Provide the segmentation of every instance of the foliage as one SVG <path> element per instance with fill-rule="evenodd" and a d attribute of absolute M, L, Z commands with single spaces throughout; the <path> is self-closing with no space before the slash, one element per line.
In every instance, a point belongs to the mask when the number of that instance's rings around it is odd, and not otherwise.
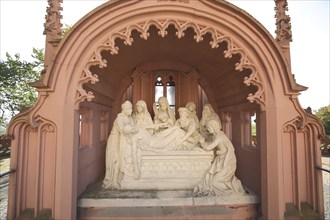
<path fill-rule="evenodd" d="M 324 126 L 326 134 L 329 135 L 330 135 L 330 105 L 328 105 L 328 106 L 320 108 L 320 109 L 315 112 L 315 114 L 322 122 Z"/>
<path fill-rule="evenodd" d="M 251 131 L 252 135 L 254 135 L 255 137 L 256 133 L 256 123 L 252 123 L 251 126 Z"/>
<path fill-rule="evenodd" d="M 14 57 L 6 53 L 6 60 L 0 60 L 0 131 L 3 131 L 6 127 L 9 119 L 15 115 L 24 107 L 31 107 L 36 100 L 37 96 L 36 90 L 29 85 L 29 84 L 39 79 L 40 73 L 42 69 L 43 64 L 44 54 L 42 49 L 37 49 L 33 48 L 33 52 L 32 57 L 35 59 L 32 62 L 22 61 L 19 54 L 15 54 Z"/>
<path fill-rule="evenodd" d="M 61 32 L 60 36 L 61 34 L 61 38 L 65 38 L 63 37 L 72 29 L 72 25 L 63 24 L 65 25 L 64 26 L 61 31 Z"/>

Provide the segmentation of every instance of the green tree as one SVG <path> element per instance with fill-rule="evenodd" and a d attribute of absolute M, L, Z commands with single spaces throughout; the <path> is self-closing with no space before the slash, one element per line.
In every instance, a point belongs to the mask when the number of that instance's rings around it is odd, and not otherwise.
<path fill-rule="evenodd" d="M 60 35 L 62 39 L 64 38 L 67 33 L 71 30 L 73 26 L 72 25 L 64 24 L 64 26 L 61 31 L 61 34 Z"/>
<path fill-rule="evenodd" d="M 320 109 L 315 112 L 315 114 L 322 122 L 324 126 L 326 134 L 329 136 L 330 136 L 330 105 L 328 105 L 328 106 L 320 108 Z"/>
<path fill-rule="evenodd" d="M 15 115 L 24 107 L 29 107 L 33 105 L 37 98 L 37 94 L 34 88 L 30 86 L 30 83 L 35 81 L 39 79 L 40 73 L 42 69 L 43 64 L 44 54 L 42 49 L 37 49 L 33 48 L 33 52 L 32 56 L 34 60 L 33 62 L 21 61 L 19 53 L 12 56 L 6 53 L 6 60 L 0 60 L 0 131 L 2 132 L 6 129 L 9 119 Z"/>

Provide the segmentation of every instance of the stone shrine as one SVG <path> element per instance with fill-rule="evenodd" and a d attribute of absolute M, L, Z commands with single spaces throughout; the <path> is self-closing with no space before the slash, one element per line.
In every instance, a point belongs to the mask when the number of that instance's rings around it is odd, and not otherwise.
<path fill-rule="evenodd" d="M 230 141 L 221 130 L 221 124 L 219 117 L 216 113 L 210 114 L 206 117 L 208 109 L 204 107 L 203 114 L 203 119 L 206 130 L 201 134 L 199 128 L 204 128 L 195 119 L 196 113 L 192 114 L 187 108 L 179 107 L 180 118 L 169 124 L 160 123 L 156 122 L 159 118 L 155 112 L 154 123 L 144 123 L 141 116 L 139 124 L 135 123 L 132 116 L 132 106 L 131 102 L 127 101 L 122 104 L 122 112 L 118 114 L 107 142 L 106 175 L 102 186 L 106 188 L 122 189 L 145 190 L 158 190 L 195 189 L 201 193 L 205 193 L 202 186 L 198 189 L 198 185 L 209 172 L 213 176 L 205 182 L 212 182 L 214 177 L 216 182 L 230 181 L 225 183 L 227 186 L 219 192 L 223 195 L 230 196 L 232 189 L 238 188 L 237 192 L 241 194 L 245 193 L 239 180 L 235 182 L 231 181 L 237 179 L 234 174 L 236 170 L 236 158 L 234 153 L 234 149 Z M 147 105 L 144 104 L 146 118 L 143 120 L 148 120 L 150 116 L 147 110 Z M 165 111 L 170 107 L 165 97 L 160 97 L 166 102 Z M 210 188 L 217 188 L 217 184 L 207 183 Z M 159 113 L 158 109 L 154 107 L 154 111 Z M 141 99 L 138 103 L 145 103 Z M 217 149 L 215 156 L 213 149 Z M 155 129 L 150 133 L 150 128 Z M 204 141 L 209 139 L 208 144 Z M 166 126 L 166 129 L 159 129 Z M 137 105 L 137 110 L 141 107 Z M 212 191 L 216 195 L 217 191 Z"/>
<path fill-rule="evenodd" d="M 300 106 L 298 96 L 308 88 L 297 83 L 291 70 L 290 49 L 292 34 L 287 0 L 275 0 L 275 38 L 251 15 L 225 0 L 132 0 L 128 1 L 114 0 L 106 2 L 81 18 L 62 39 L 61 34 L 62 0 L 48 0 L 44 34 L 46 35 L 44 67 L 39 81 L 33 84 L 39 95 L 35 105 L 12 119 L 7 133 L 14 137 L 11 143 L 11 169 L 17 170 L 9 176 L 8 219 L 26 218 L 26 213 L 30 213 L 29 218 L 70 219 L 159 219 L 166 218 L 189 219 L 273 219 L 322 217 L 324 213 L 322 185 L 322 173 L 314 168 L 321 165 L 320 139 L 325 133 L 321 121 Z"/>

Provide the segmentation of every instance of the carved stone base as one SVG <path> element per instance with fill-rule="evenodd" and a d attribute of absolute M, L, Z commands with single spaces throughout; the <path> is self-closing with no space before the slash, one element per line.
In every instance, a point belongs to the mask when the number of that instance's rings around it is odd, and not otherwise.
<path fill-rule="evenodd" d="M 218 196 L 200 197 L 195 197 L 192 190 L 120 190 L 108 189 L 102 187 L 102 180 L 88 187 L 88 189 L 79 197 L 77 207 L 84 208 L 92 207 L 96 208 L 111 207 L 153 207 L 157 206 L 161 207 L 168 206 L 202 206 L 225 205 L 231 205 L 235 206 L 238 205 L 259 204 L 259 196 L 246 187 L 244 187 L 247 193 L 243 195 Z"/>
<path fill-rule="evenodd" d="M 230 196 L 224 197 L 194 197 L 192 190 L 114 190 L 102 188 L 102 181 L 94 184 L 87 190 L 81 196 L 78 200 L 77 205 L 78 219 L 139 219 L 214 219 L 218 220 L 222 219 L 226 220 L 231 219 L 257 219 L 259 207 L 259 198 L 255 193 L 246 188 L 248 193 L 244 195 L 234 197 Z"/>
<path fill-rule="evenodd" d="M 142 151 L 140 153 L 140 170 L 141 174 L 139 179 L 137 180 L 131 177 L 125 176 L 124 177 L 121 183 L 121 189 L 134 189 L 138 190 L 145 189 L 163 190 L 180 189 L 192 189 L 201 181 L 212 162 L 213 158 L 213 151 L 208 152 L 200 149 L 197 149 L 192 151 L 169 151 L 158 153 L 160 152 Z"/>

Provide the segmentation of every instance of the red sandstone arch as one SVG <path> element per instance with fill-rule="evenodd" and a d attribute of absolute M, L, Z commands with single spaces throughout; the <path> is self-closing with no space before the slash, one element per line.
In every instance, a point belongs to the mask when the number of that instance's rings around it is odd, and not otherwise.
<path fill-rule="evenodd" d="M 207 33 L 212 34 L 212 41 L 210 41 L 210 48 L 215 48 L 223 41 L 227 42 L 228 47 L 224 55 L 228 59 L 234 54 L 238 54 L 242 57 L 236 65 L 236 70 L 242 71 L 244 67 L 251 69 L 252 73 L 243 81 L 247 85 L 253 84 L 259 88 L 255 94 L 249 94 L 249 99 L 251 102 L 255 101 L 264 106 L 266 97 L 265 98 L 264 84 L 271 88 L 274 83 L 271 75 L 259 73 L 263 70 L 258 70 L 257 64 L 262 63 L 266 64 L 270 62 L 263 57 L 261 51 L 269 53 L 272 52 L 272 56 L 277 58 L 284 67 L 285 62 L 280 55 L 277 46 L 272 38 L 262 27 L 255 23 L 253 28 L 242 31 L 237 28 L 239 23 L 246 22 L 247 18 L 251 24 L 253 20 L 246 14 L 240 19 L 232 12 L 224 10 L 222 15 L 212 14 L 208 12 L 198 11 L 198 17 L 194 18 L 189 17 L 195 12 L 194 4 L 190 9 L 190 4 L 184 3 L 170 4 L 166 2 L 160 2 L 146 8 L 135 9 L 131 11 L 128 6 L 137 7 L 135 1 L 131 1 L 122 5 L 117 2 L 104 4 L 101 11 L 96 10 L 92 18 L 83 20 L 73 28 L 77 31 L 72 31 L 63 42 L 62 47 L 50 72 L 45 78 L 45 82 L 52 91 L 56 83 L 57 73 L 66 71 L 57 71 L 58 65 L 62 63 L 70 65 L 85 65 L 83 70 L 75 68 L 75 71 L 82 71 L 76 74 L 70 73 L 72 76 L 80 75 L 77 89 L 78 93 L 74 101 L 79 102 L 92 96 L 81 88 L 84 83 L 98 81 L 97 76 L 89 71 L 89 67 L 93 65 L 106 66 L 106 62 L 99 53 L 103 50 L 109 50 L 111 54 L 117 54 L 120 50 L 115 44 L 115 38 L 123 39 L 125 44 L 130 45 L 134 44 L 130 35 L 133 30 L 138 30 L 141 34 L 141 38 L 148 40 L 148 30 L 150 25 L 154 25 L 159 29 L 159 33 L 163 38 L 166 34 L 166 28 L 172 23 L 177 29 L 177 37 L 180 38 L 184 35 L 184 31 L 189 27 L 193 28 L 196 34 L 194 37 L 197 43 L 203 40 L 203 36 Z M 106 19 L 101 12 L 113 7 L 117 11 L 122 11 L 121 22 L 125 21 L 126 23 L 119 26 L 115 23 L 111 23 L 112 16 L 108 15 Z M 230 9 L 235 7 L 227 3 L 213 2 L 212 4 L 203 0 L 200 4 L 204 7 L 208 7 L 212 10 L 213 8 L 218 10 L 222 7 Z M 66 59 L 61 53 L 69 54 L 67 50 L 74 51 L 85 64 L 81 64 L 81 61 L 76 58 Z M 280 71 L 282 84 L 287 85 L 286 79 L 290 78 L 290 74 L 284 69 Z M 256 39 L 261 40 L 263 44 L 255 44 L 253 48 L 247 48 L 246 45 L 253 43 Z M 82 49 L 87 47 L 93 50 L 93 54 L 83 54 Z M 237 20 L 231 24 L 227 21 L 220 17 L 233 17 Z M 148 14 L 156 14 L 157 18 L 150 19 Z M 146 14 L 144 18 L 138 18 L 142 14 Z M 182 19 L 175 19 L 178 14 Z M 105 29 L 112 30 L 105 34 Z M 273 50 L 269 50 L 269 42 Z M 72 85 L 71 79 L 67 82 Z M 88 30 L 82 27 L 88 26 Z M 78 39 L 77 32 L 79 33 L 79 41 Z M 102 20 L 102 24 L 98 23 Z"/>
<path fill-rule="evenodd" d="M 245 101 L 255 102 L 260 106 L 262 123 L 261 144 L 263 146 L 258 154 L 261 166 L 261 202 L 263 215 L 270 218 L 281 218 L 285 210 L 284 203 L 286 199 L 282 189 L 281 177 L 283 173 L 283 149 L 281 149 L 283 125 L 295 118 L 299 117 L 309 126 L 309 130 L 313 130 L 312 122 L 297 103 L 297 95 L 304 88 L 296 84 L 280 48 L 273 38 L 258 22 L 245 12 L 230 4 L 222 1 L 176 1 L 154 0 L 146 1 L 133 0 L 129 1 L 109 1 L 88 14 L 74 26 L 70 32 L 59 44 L 53 61 L 43 76 L 38 88 L 40 97 L 37 104 L 30 112 L 15 119 L 10 128 L 11 132 L 17 134 L 24 132 L 25 126 L 16 126 L 22 119 L 26 124 L 27 118 L 33 126 L 38 127 L 40 123 L 37 119 L 42 119 L 41 124 L 47 123 L 56 128 L 51 135 L 45 134 L 47 138 L 56 139 L 56 146 L 50 146 L 56 156 L 56 163 L 52 165 L 57 182 L 52 185 L 46 182 L 46 189 L 54 190 L 54 194 L 46 200 L 55 202 L 46 204 L 34 197 L 32 204 L 27 202 L 22 205 L 13 205 L 25 189 L 21 189 L 17 195 L 12 187 L 10 193 L 15 197 L 10 203 L 9 216 L 15 217 L 24 208 L 34 207 L 36 213 L 43 208 L 50 208 L 54 218 L 76 218 L 76 206 L 78 173 L 77 124 L 78 119 L 76 111 L 84 100 L 92 100 L 95 96 L 85 86 L 92 82 L 100 88 L 107 87 L 101 79 L 104 69 L 112 67 L 107 63 L 119 55 L 124 47 L 118 47 L 116 39 L 126 44 L 128 49 L 132 49 L 135 44 L 131 33 L 139 33 L 140 39 L 150 41 L 157 37 L 149 33 L 151 25 L 158 30 L 158 37 L 166 38 L 169 26 L 175 27 L 177 39 L 186 39 L 184 35 L 190 30 L 194 31 L 193 39 L 197 45 L 208 40 L 208 50 L 215 50 L 225 41 L 226 47 L 221 56 L 228 61 L 228 66 L 234 67 L 236 72 L 231 73 L 239 76 L 239 72 L 250 71 L 246 72 L 247 76 L 240 80 L 234 76 L 232 82 L 238 81 L 245 87 L 254 86 L 257 90 L 245 90 L 239 94 L 243 96 Z M 114 108 L 121 101 L 116 98 L 116 93 L 112 91 L 110 108 Z M 119 78 L 124 85 L 128 85 L 129 70 Z M 210 80 L 213 73 L 207 76 L 213 88 L 221 87 L 218 81 Z M 90 70 L 95 64 L 102 73 L 96 73 Z M 33 135 L 37 142 L 45 137 L 41 135 Z M 220 105 L 221 100 L 216 101 L 219 108 L 227 109 L 229 107 Z M 110 55 L 105 59 L 102 51 L 109 51 Z M 22 148 L 23 144 L 17 143 L 17 152 Z M 13 163 L 18 162 L 19 158 L 13 157 Z M 287 114 L 283 115 L 281 111 L 287 108 Z M 317 208 L 322 211 L 322 206 L 316 203 Z M 117 80 L 109 83 L 115 86 Z M 136 67 L 135 63 L 131 62 L 131 67 Z M 233 59 L 234 55 L 238 55 L 238 59 Z M 230 72 L 223 72 L 223 77 Z M 37 195 L 43 195 L 42 191 Z M 40 130 L 44 129 L 42 125 Z"/>
<path fill-rule="evenodd" d="M 94 83 L 98 81 L 98 77 L 89 70 L 92 65 L 97 65 L 102 68 L 107 66 L 107 61 L 102 57 L 101 52 L 103 50 L 110 51 L 110 55 L 118 54 L 119 50 L 115 43 L 116 38 L 122 39 L 126 45 L 130 46 L 135 42 L 131 36 L 132 31 L 136 30 L 140 33 L 140 37 L 147 40 L 150 35 L 149 30 L 150 26 L 154 25 L 159 30 L 158 34 L 164 37 L 168 34 L 167 29 L 170 25 L 174 25 L 177 31 L 176 34 L 179 39 L 185 35 L 185 30 L 190 27 L 194 30 L 196 43 L 203 41 L 203 36 L 208 33 L 212 35 L 212 41 L 209 42 L 211 49 L 218 48 L 220 43 L 224 41 L 227 43 L 227 48 L 224 52 L 224 58 L 231 58 L 233 54 L 239 54 L 241 57 L 238 63 L 235 63 L 235 70 L 242 71 L 244 67 L 251 70 L 249 77 L 245 77 L 244 82 L 249 87 L 251 83 L 255 85 L 259 88 L 255 94 L 250 93 L 248 98 L 251 103 L 255 101 L 265 108 L 265 103 L 263 91 L 263 84 L 259 79 L 259 75 L 255 66 L 251 62 L 243 49 L 237 47 L 230 37 L 214 29 L 202 24 L 194 23 L 195 22 L 166 18 L 160 18 L 156 19 L 150 19 L 146 21 L 134 21 L 139 24 L 132 24 L 132 26 L 126 27 L 118 32 L 112 33 L 96 50 L 89 61 L 88 61 L 84 70 L 84 74 L 78 84 L 78 96 L 76 101 L 79 102 L 85 99 L 92 99 L 92 92 L 87 92 L 82 88 L 82 84 L 88 80 Z"/>

